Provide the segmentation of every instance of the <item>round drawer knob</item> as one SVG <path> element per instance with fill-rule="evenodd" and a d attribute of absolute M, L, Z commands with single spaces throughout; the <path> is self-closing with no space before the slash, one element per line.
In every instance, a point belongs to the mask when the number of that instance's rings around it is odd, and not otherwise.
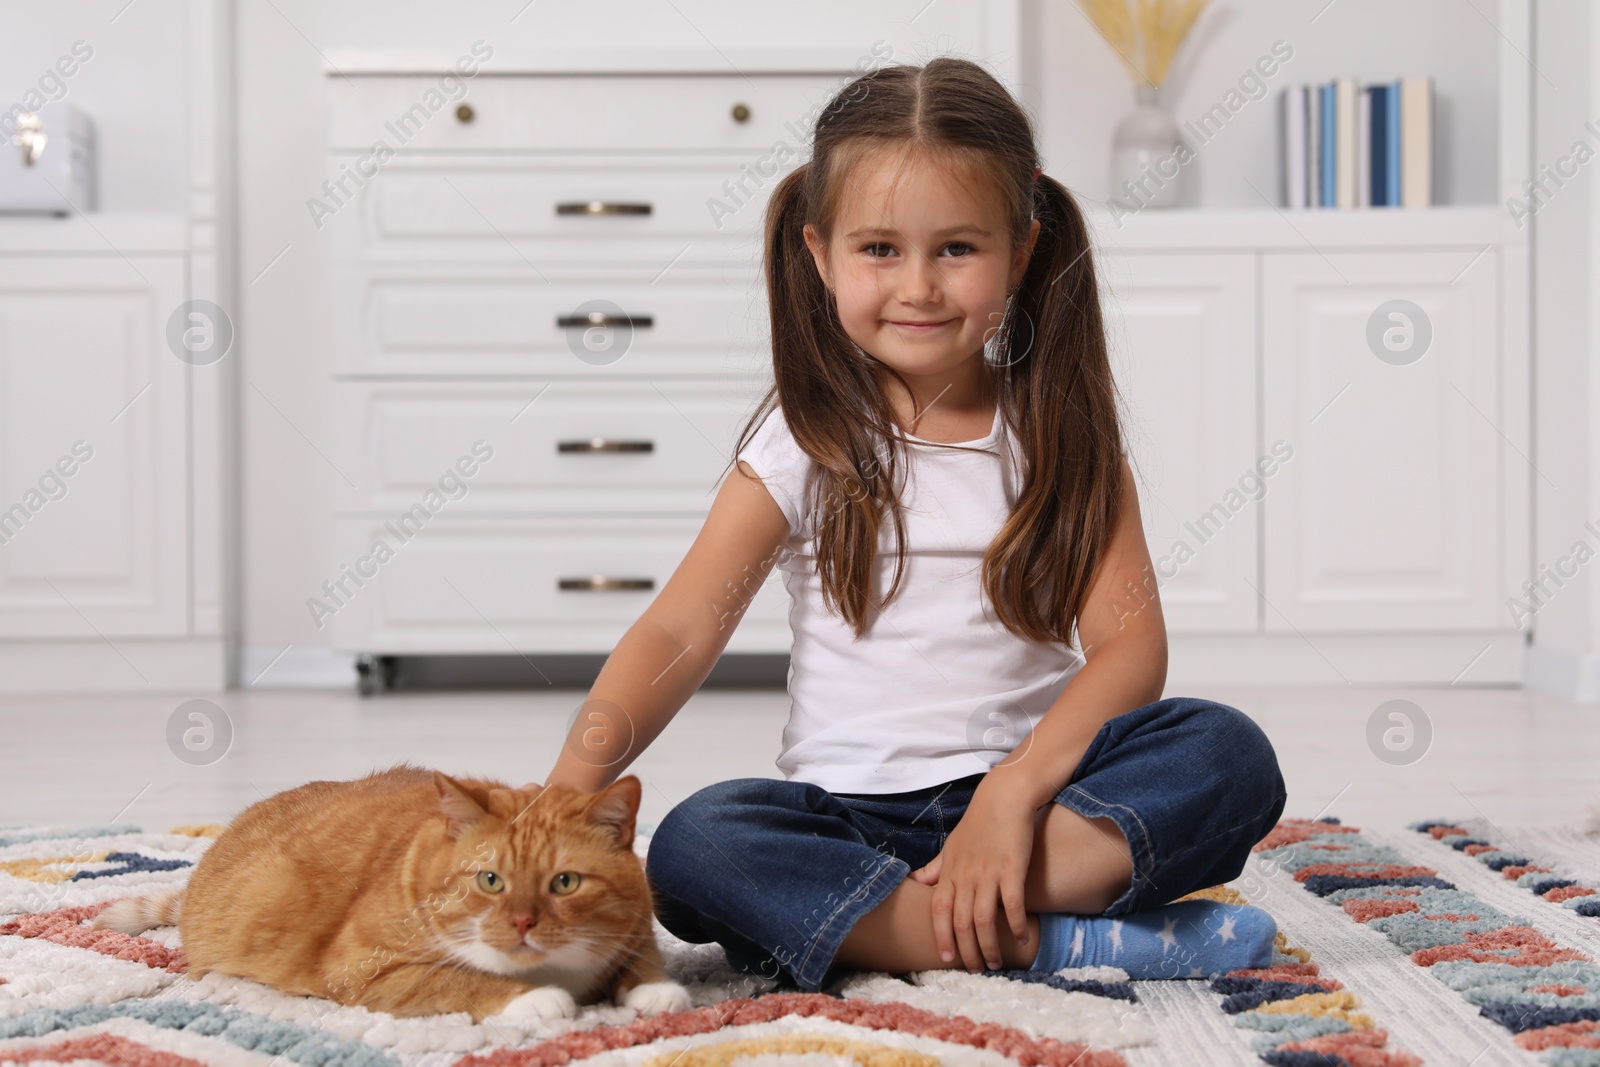
<path fill-rule="evenodd" d="M 475 116 L 474 110 L 469 104 L 463 103 L 456 110 L 455 114 L 459 122 L 464 123 L 468 123 L 472 122 Z"/>
<path fill-rule="evenodd" d="M 736 103 L 732 109 L 732 116 L 735 121 L 742 123 L 747 121 L 750 116 L 750 110 L 748 106 L 742 103 Z"/>

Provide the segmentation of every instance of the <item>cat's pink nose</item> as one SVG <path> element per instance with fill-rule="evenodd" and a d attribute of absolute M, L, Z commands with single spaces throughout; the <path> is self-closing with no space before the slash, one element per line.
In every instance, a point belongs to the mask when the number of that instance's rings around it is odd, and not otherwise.
<path fill-rule="evenodd" d="M 529 915 L 513 915 L 510 920 L 519 933 L 519 935 L 525 936 L 530 927 L 534 926 L 536 921 L 535 916 Z"/>

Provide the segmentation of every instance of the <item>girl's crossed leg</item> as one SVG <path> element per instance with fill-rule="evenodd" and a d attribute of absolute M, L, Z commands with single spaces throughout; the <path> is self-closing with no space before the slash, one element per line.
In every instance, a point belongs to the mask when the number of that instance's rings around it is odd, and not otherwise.
<path fill-rule="evenodd" d="M 832 966 L 901 972 L 961 965 L 940 959 L 931 925 L 932 888 L 906 876 L 933 859 L 983 776 L 976 775 L 937 787 L 890 795 L 833 794 L 810 783 L 744 778 L 706 787 L 672 810 L 653 836 L 647 870 L 662 923 L 675 935 L 694 942 L 718 941 L 738 968 L 775 978 L 784 972 L 802 988 L 816 990 Z M 1018 946 L 1003 918 L 997 924 L 1003 965 L 1055 970 L 1069 954 L 1074 963 L 1097 961 L 1094 938 L 1109 935 L 1119 956 L 1125 936 L 1136 943 L 1144 919 L 1164 917 L 1155 909 L 1193 890 L 1222 883 L 1238 875 L 1249 850 L 1276 822 L 1285 800 L 1283 785 L 1270 744 L 1249 717 L 1222 704 L 1192 698 L 1167 698 L 1108 721 L 1088 748 L 1073 779 L 1037 817 L 1034 849 L 1024 886 L 1030 937 Z M 1150 926 L 1166 977 L 1182 976 L 1170 914 L 1158 935 Z M 1108 917 L 1073 921 L 1071 914 Z"/>
<path fill-rule="evenodd" d="M 1056 802 L 1040 809 L 1036 816 L 1032 852 L 1024 884 L 1023 905 L 1027 913 L 1028 937 L 1026 944 L 1018 944 L 1002 911 L 994 919 L 1003 967 L 1026 968 L 1033 964 L 1038 953 L 1041 912 L 1065 912 L 1086 915 L 1101 915 L 1130 889 L 1133 871 L 1130 847 L 1114 820 L 1106 817 L 1089 818 Z M 835 962 L 854 969 L 903 973 L 961 965 L 961 953 L 954 962 L 942 960 L 933 936 L 932 913 L 935 888 L 908 876 L 879 905 L 859 919 L 841 944 Z M 970 936 L 957 929 L 958 942 Z"/>

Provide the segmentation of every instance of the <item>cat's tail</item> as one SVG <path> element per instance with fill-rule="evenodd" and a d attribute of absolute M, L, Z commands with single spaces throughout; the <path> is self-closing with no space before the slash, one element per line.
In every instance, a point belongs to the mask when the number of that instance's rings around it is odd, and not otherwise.
<path fill-rule="evenodd" d="M 101 911 L 92 924 L 94 928 L 115 930 L 130 935 L 136 935 L 155 927 L 177 925 L 181 915 L 184 891 L 180 889 L 151 895 L 117 900 Z"/>

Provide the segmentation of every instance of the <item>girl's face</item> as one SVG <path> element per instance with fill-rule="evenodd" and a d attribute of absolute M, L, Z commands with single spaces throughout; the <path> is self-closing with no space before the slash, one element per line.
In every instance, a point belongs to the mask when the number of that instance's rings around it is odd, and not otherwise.
<path fill-rule="evenodd" d="M 847 181 L 830 242 L 823 242 L 813 226 L 805 226 L 804 235 L 823 280 L 834 291 L 841 325 L 857 346 L 908 378 L 958 378 L 963 365 L 980 356 L 984 344 L 1000 326 L 1008 292 L 1021 280 L 1041 224 L 1033 220 L 1025 246 L 1013 252 L 999 203 L 973 175 L 924 166 L 912 166 L 902 174 L 899 190 L 890 191 L 895 161 L 880 157 L 867 159 Z"/>

